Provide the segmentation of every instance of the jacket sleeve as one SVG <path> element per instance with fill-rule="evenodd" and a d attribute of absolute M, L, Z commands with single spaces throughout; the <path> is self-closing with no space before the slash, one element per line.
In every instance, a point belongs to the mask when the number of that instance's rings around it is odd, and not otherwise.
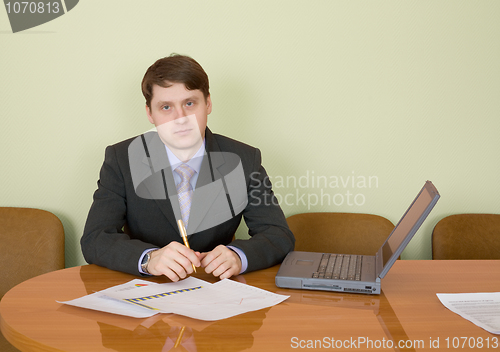
<path fill-rule="evenodd" d="M 98 187 L 94 194 L 93 203 L 90 209 L 80 243 L 85 260 L 90 264 L 95 264 L 116 270 L 139 275 L 138 266 L 139 259 L 145 249 L 152 248 L 151 244 L 135 239 L 124 233 L 124 227 L 126 222 L 127 206 L 127 199 L 123 168 L 127 166 L 120 167 L 114 145 L 106 148 L 104 163 L 100 171 L 100 178 L 98 182 Z"/>

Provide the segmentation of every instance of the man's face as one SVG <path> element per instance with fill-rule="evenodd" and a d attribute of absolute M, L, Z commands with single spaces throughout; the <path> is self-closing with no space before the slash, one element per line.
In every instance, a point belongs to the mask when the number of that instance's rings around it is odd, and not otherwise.
<path fill-rule="evenodd" d="M 200 147 L 205 136 L 205 130 L 207 123 L 207 117 L 211 112 L 212 107 L 210 96 L 205 100 L 203 93 L 199 90 L 188 90 L 183 83 L 174 83 L 166 88 L 154 84 L 152 98 L 150 103 L 151 107 L 145 106 L 149 121 L 156 126 L 160 137 L 165 145 L 178 157 L 183 161 L 192 157 Z"/>

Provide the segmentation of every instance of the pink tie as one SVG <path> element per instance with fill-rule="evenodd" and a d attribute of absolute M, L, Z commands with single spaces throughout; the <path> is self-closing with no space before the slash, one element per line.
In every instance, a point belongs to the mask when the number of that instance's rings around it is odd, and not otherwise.
<path fill-rule="evenodd" d="M 181 178 L 181 182 L 177 186 L 178 199 L 180 207 L 182 219 L 186 228 L 188 227 L 188 222 L 190 213 L 191 203 L 193 192 L 192 186 L 189 181 L 195 173 L 195 171 L 187 165 L 183 163 L 176 168 L 175 171 Z"/>

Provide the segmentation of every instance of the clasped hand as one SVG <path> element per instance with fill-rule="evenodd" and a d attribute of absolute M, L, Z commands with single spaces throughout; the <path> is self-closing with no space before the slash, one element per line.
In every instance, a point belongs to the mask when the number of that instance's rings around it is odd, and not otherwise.
<path fill-rule="evenodd" d="M 173 241 L 164 247 L 151 253 L 151 258 L 147 268 L 149 273 L 156 276 L 164 275 L 174 282 L 184 278 L 188 275 L 193 273 L 192 264 L 196 267 L 203 267 L 206 273 L 211 273 L 215 276 L 221 279 L 227 278 L 240 273 L 242 265 L 239 257 L 235 252 L 223 245 L 219 245 L 211 251 L 202 253 L 193 251 L 180 243 Z"/>

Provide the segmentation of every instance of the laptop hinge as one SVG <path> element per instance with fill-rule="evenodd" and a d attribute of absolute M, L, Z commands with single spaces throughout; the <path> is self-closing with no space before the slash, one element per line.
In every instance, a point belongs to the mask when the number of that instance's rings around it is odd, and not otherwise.
<path fill-rule="evenodd" d="M 383 269 L 382 250 L 382 248 L 381 247 L 377 253 L 376 252 L 375 259 L 376 275 L 377 279 L 378 279 Z"/>

